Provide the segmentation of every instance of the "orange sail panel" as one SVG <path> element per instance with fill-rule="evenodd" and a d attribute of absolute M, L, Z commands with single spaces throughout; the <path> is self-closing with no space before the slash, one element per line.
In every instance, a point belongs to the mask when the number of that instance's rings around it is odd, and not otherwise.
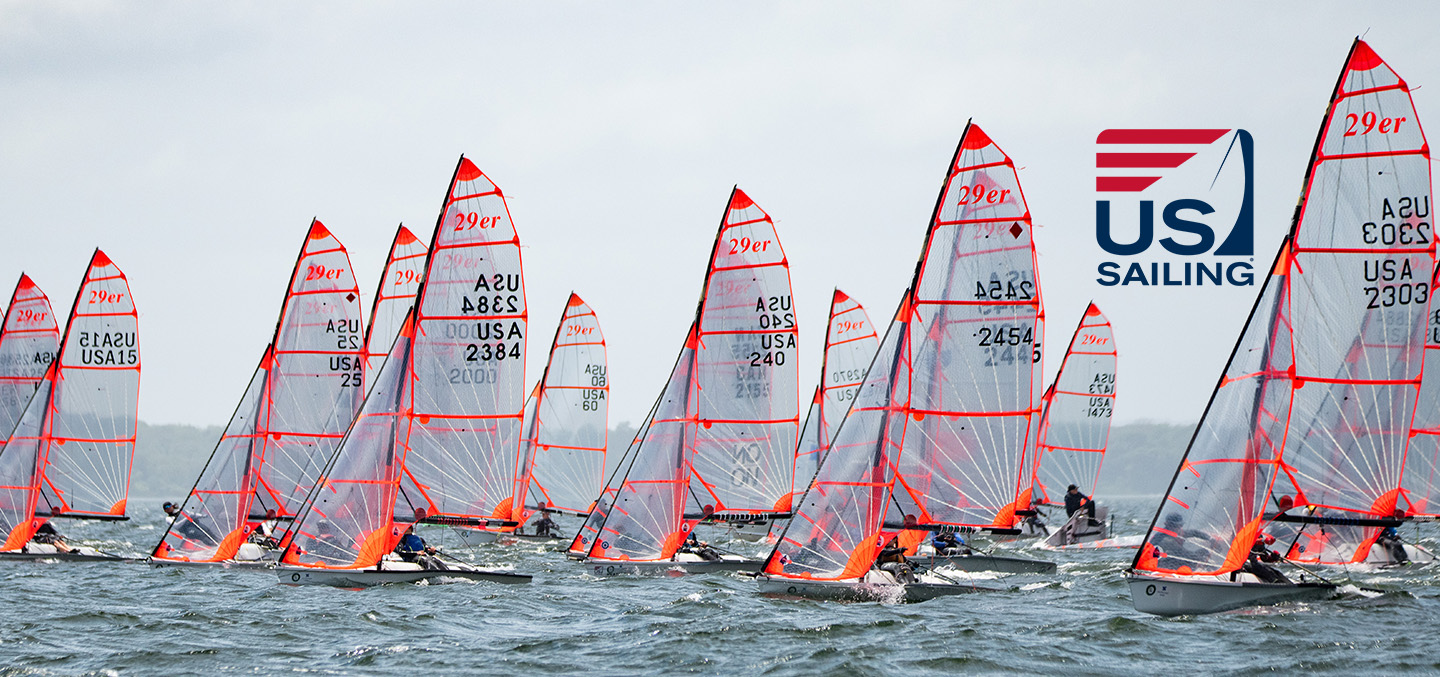
<path fill-rule="evenodd" d="M 529 464 L 529 498 L 527 505 L 573 513 L 586 513 L 602 488 L 607 439 L 609 393 L 608 366 L 605 341 L 594 311 L 577 295 L 572 293 L 565 308 L 553 343 L 548 363 L 535 396 L 538 415 L 533 423 L 526 426 L 527 433 L 522 445 L 522 457 L 533 459 Z"/>
<path fill-rule="evenodd" d="M 882 341 L 850 411 L 839 428 L 813 482 L 766 563 L 765 571 L 775 576 L 835 580 L 857 579 L 870 569 L 885 538 L 902 528 L 949 524 L 1010 529 L 1022 473 L 1022 459 L 1038 408 L 1038 324 L 1042 315 L 1029 216 L 1012 161 L 974 124 L 968 126 L 956 151 L 927 233 L 916 275 Z M 886 516 L 893 504 L 898 514 Z"/>
<path fill-rule="evenodd" d="M 1135 569 L 1184 573 L 1224 573 L 1240 567 L 1256 533 L 1284 512 L 1286 519 L 1336 517 L 1354 520 L 1386 520 L 1405 507 L 1398 503 L 1407 444 L 1420 384 L 1435 257 L 1428 213 L 1431 196 L 1429 151 L 1405 82 L 1362 41 L 1356 40 L 1339 79 L 1317 142 L 1295 222 L 1134 565 Z M 1363 538 L 1323 556 L 1320 561 L 1350 561 L 1369 543 Z"/>
<path fill-rule="evenodd" d="M 412 234 L 410 230 L 402 225 L 397 230 L 375 298 L 369 323 L 366 330 L 365 353 L 365 384 L 369 385 L 388 354 L 406 314 L 412 306 L 423 276 L 428 247 Z"/>
<path fill-rule="evenodd" d="M 337 447 L 363 397 L 362 314 L 357 285 L 345 247 L 316 219 L 310 225 L 287 286 L 273 338 L 211 456 L 176 519 L 152 554 L 155 558 L 218 562 L 234 557 L 238 547 L 250 538 L 259 521 L 294 516 Z"/>
<path fill-rule="evenodd" d="M 833 294 L 822 364 L 821 377 L 797 447 L 792 495 L 797 500 L 809 485 L 837 429 L 853 402 L 880 341 L 867 314 L 860 304 L 837 288 Z"/>
<path fill-rule="evenodd" d="M 22 274 L 6 309 L 3 322 L 0 326 L 0 450 L 16 425 L 49 366 L 58 353 L 60 338 L 59 329 L 48 299 L 27 275 Z"/>
<path fill-rule="evenodd" d="M 1045 394 L 1041 421 L 1036 446 L 1035 472 L 1032 484 L 1032 500 L 1036 504 L 1063 505 L 1066 486 L 1076 484 L 1084 495 L 1093 496 L 1109 436 L 1115 391 L 1117 352 L 1111 324 L 1095 304 L 1090 303 L 1073 335 L 1055 382 Z"/>

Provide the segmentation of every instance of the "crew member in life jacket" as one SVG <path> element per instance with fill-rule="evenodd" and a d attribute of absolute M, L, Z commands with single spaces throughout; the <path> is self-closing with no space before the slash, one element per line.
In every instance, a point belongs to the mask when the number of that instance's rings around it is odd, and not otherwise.
<path fill-rule="evenodd" d="M 1241 570 L 1254 575 L 1264 583 L 1290 583 L 1289 579 L 1278 570 L 1267 564 L 1280 561 L 1282 557 L 1267 547 L 1275 542 L 1275 537 L 1259 531 L 1250 551 L 1246 562 L 1241 566 Z"/>
<path fill-rule="evenodd" d="M 540 519 L 535 522 L 534 527 L 536 536 L 547 537 L 557 537 L 558 525 L 551 519 L 550 512 L 543 508 L 540 513 Z"/>
<path fill-rule="evenodd" d="M 915 583 L 914 571 L 904 554 L 905 549 L 898 544 L 898 536 L 893 536 L 887 544 L 880 551 L 876 560 L 877 568 L 890 573 L 898 583 Z"/>
<path fill-rule="evenodd" d="M 1408 563 L 1409 559 L 1402 542 L 1394 526 L 1383 529 L 1376 540 L 1376 544 L 1383 547 L 1390 560 L 1390 564 L 1403 564 Z"/>
<path fill-rule="evenodd" d="M 1072 484 L 1068 486 L 1065 498 L 1065 506 L 1067 518 L 1073 517 L 1073 515 L 1083 507 L 1087 512 L 1089 519 L 1093 525 L 1095 514 L 1095 504 L 1089 497 L 1079 492 L 1077 485 Z"/>
<path fill-rule="evenodd" d="M 437 557 L 437 549 L 428 545 L 421 537 L 414 533 L 414 524 L 409 524 L 394 551 L 404 561 L 419 564 L 427 570 L 444 570 L 448 568 Z"/>
<path fill-rule="evenodd" d="M 955 533 L 949 532 L 941 532 L 936 534 L 932 539 L 932 545 L 935 549 L 937 556 L 963 556 L 972 554 L 971 549 L 965 544 L 964 540 L 958 537 Z"/>
<path fill-rule="evenodd" d="M 58 553 L 72 553 L 74 549 L 65 542 L 65 537 L 56 530 L 51 523 L 47 521 L 40 526 L 32 537 L 32 542 L 39 544 L 52 545 Z"/>
<path fill-rule="evenodd" d="M 722 558 L 720 554 L 706 542 L 699 541 L 693 530 L 687 539 L 678 550 L 678 552 L 695 554 L 706 561 L 718 561 Z"/>

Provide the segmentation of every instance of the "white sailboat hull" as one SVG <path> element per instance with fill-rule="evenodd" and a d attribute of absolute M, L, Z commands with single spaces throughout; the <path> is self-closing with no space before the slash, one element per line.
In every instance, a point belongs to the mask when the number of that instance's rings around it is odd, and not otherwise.
<path fill-rule="evenodd" d="M 471 547 L 481 545 L 495 543 L 506 545 L 520 542 L 535 543 L 551 543 L 563 540 L 558 536 L 539 536 L 532 534 L 522 534 L 497 532 L 474 529 L 457 528 L 453 530 L 458 536 L 463 546 Z"/>
<path fill-rule="evenodd" d="M 1324 599 L 1335 591 L 1335 585 L 1320 582 L 1286 583 L 1234 582 L 1216 579 L 1192 580 L 1145 575 L 1131 572 L 1127 573 L 1133 604 L 1137 611 L 1163 616 L 1171 616 L 1214 613 L 1246 607 L 1269 605 L 1290 601 Z"/>
<path fill-rule="evenodd" d="M 887 572 L 872 570 L 861 580 L 830 581 L 784 578 L 761 574 L 756 577 L 759 593 L 772 596 L 791 597 L 831 601 L 908 602 L 920 602 L 940 597 L 979 592 L 993 592 L 998 590 L 992 588 L 943 582 L 936 578 L 922 573 L 917 582 L 905 584 L 899 583 Z"/>
<path fill-rule="evenodd" d="M 596 576 L 633 575 L 661 575 L 690 573 L 694 574 L 731 571 L 758 572 L 764 564 L 762 560 L 746 558 L 734 555 L 722 555 L 721 559 L 712 561 L 703 559 L 693 554 L 682 553 L 669 560 L 657 561 L 623 561 L 586 559 L 581 561 L 587 572 Z"/>
<path fill-rule="evenodd" d="M 424 580 L 463 579 L 512 584 L 523 584 L 531 582 L 531 575 L 503 571 L 483 570 L 471 567 L 462 568 L 458 565 L 446 570 L 423 569 L 417 565 L 403 566 L 388 561 L 385 569 L 326 569 L 283 565 L 275 567 L 279 582 L 288 585 L 322 585 L 351 588 L 398 583 L 412 583 Z"/>
<path fill-rule="evenodd" d="M 1058 566 L 1053 562 L 1034 559 L 973 553 L 966 555 L 921 555 L 906 557 L 909 561 L 927 568 L 946 567 L 956 570 L 971 572 L 988 571 L 1004 573 L 1032 573 L 1047 574 L 1056 572 Z"/>

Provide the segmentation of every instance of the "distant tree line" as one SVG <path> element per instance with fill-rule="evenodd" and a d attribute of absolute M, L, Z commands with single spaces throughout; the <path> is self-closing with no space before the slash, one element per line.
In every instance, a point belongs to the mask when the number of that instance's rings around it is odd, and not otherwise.
<path fill-rule="evenodd" d="M 1097 495 L 1102 496 L 1160 495 L 1164 492 L 1193 431 L 1194 425 L 1143 422 L 1113 427 L 1108 452 L 1102 467 Z M 130 495 L 137 501 L 158 502 L 168 500 L 181 500 L 188 493 L 222 433 L 221 426 L 198 427 L 185 425 L 152 425 L 141 422 L 139 426 Z M 606 475 L 613 471 L 637 431 L 631 423 L 621 422 L 609 431 Z M 136 504 L 130 510 L 135 516 L 152 507 Z"/>

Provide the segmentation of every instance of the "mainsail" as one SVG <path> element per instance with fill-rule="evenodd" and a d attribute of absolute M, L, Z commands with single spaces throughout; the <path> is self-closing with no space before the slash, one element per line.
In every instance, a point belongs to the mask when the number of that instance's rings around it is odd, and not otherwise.
<path fill-rule="evenodd" d="M 363 398 L 362 314 L 357 285 L 346 249 L 318 220 L 312 220 L 284 296 L 274 336 L 213 452 L 176 519 L 152 553 L 155 558 L 219 562 L 232 558 L 263 520 L 293 518 L 334 452 Z"/>
<path fill-rule="evenodd" d="M 60 341 L 59 329 L 48 299 L 27 275 L 22 273 L 0 325 L 0 449 L 4 448 L 5 441 L 14 429 L 50 364 L 57 355 Z"/>
<path fill-rule="evenodd" d="M 402 224 L 397 230 L 376 294 L 369 323 L 366 328 L 364 382 L 369 385 L 383 363 L 409 310 L 413 305 L 423 274 L 428 248 Z"/>
<path fill-rule="evenodd" d="M 798 424 L 798 373 L 795 360 L 797 335 L 788 266 L 770 217 L 737 187 L 730 197 L 712 253 L 697 314 L 671 376 L 640 435 L 617 472 L 619 483 L 607 488 L 571 549 L 594 559 L 659 560 L 672 558 L 696 521 L 725 514 L 771 515 L 788 511 Z"/>
<path fill-rule="evenodd" d="M 857 579 L 870 569 L 884 540 L 899 532 L 970 525 L 1010 534 L 1024 467 L 1021 462 L 1039 403 L 1033 371 L 1039 370 L 1038 324 L 1041 312 L 1030 217 L 1011 159 L 976 125 L 970 124 L 962 135 L 930 224 L 914 278 L 876 354 L 850 412 L 840 426 L 814 480 L 764 567 L 773 576 L 828 580 Z"/>
<path fill-rule="evenodd" d="M 0 455 L 0 527 L 8 536 L 0 550 L 16 550 L 24 546 L 47 517 L 124 519 L 135 440 L 140 366 L 137 315 L 125 275 L 97 248 L 92 257 L 69 318 L 58 356 L 27 406 L 4 453 Z"/>
<path fill-rule="evenodd" d="M 1063 505 L 1067 485 L 1074 483 L 1085 496 L 1093 496 L 1103 458 L 1108 444 L 1115 391 L 1117 352 L 1111 324 L 1095 304 L 1090 303 L 1073 336 L 1056 379 L 1044 396 L 1030 496 L 1035 504 Z"/>
<path fill-rule="evenodd" d="M 429 522 L 473 526 L 510 523 L 522 420 L 526 317 L 519 240 L 500 189 L 463 155 L 457 166 L 433 238 L 416 309 L 406 319 L 356 419 L 293 529 L 281 561 L 289 564 L 333 568 L 374 567 L 404 534 L 398 523 Z"/>
<path fill-rule="evenodd" d="M 1406 507 L 1399 502 L 1401 476 L 1420 383 L 1434 264 L 1434 234 L 1428 219 L 1430 198 L 1429 152 L 1406 83 L 1363 42 L 1356 39 L 1338 82 L 1317 141 L 1295 219 L 1227 366 L 1132 567 L 1137 571 L 1187 575 L 1222 575 L 1240 569 L 1260 531 L 1273 522 L 1323 525 L 1332 519 L 1370 528 L 1393 523 Z M 1364 558 L 1374 534 L 1325 557 L 1333 562 Z"/>
<path fill-rule="evenodd" d="M 528 404 L 536 410 L 532 421 L 527 421 L 522 446 L 522 459 L 528 459 L 518 476 L 529 480 L 529 506 L 580 514 L 586 513 L 602 488 L 607 438 L 609 391 L 607 354 L 604 338 L 594 311 L 578 295 L 571 293 L 555 336 L 546 369 Z"/>
<path fill-rule="evenodd" d="M 879 339 L 864 308 L 837 287 L 833 294 L 822 362 L 821 378 L 805 421 L 796 453 L 792 495 L 796 500 L 808 487 L 837 429 L 851 406 L 874 356 Z"/>

